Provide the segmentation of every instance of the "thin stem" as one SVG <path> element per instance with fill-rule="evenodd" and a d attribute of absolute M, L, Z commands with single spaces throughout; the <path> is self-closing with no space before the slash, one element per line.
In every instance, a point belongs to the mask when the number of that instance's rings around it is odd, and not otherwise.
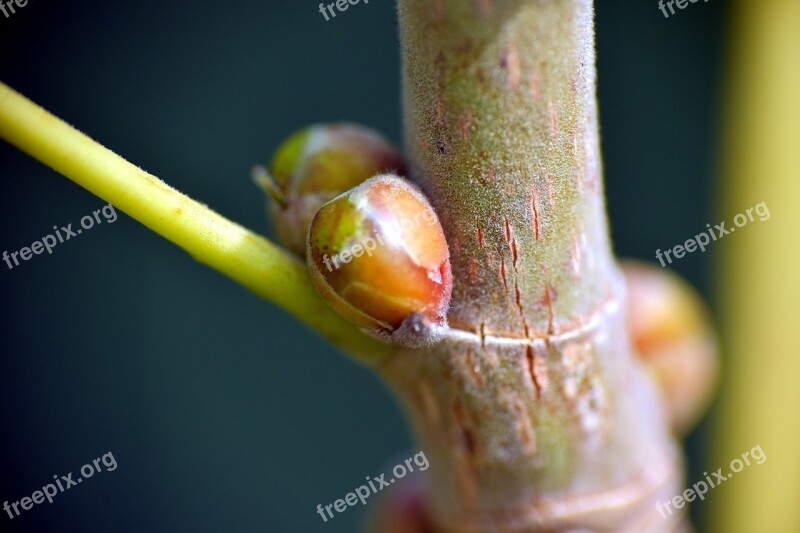
<path fill-rule="evenodd" d="M 181 193 L 107 149 L 0 82 L 0 137 L 113 205 L 189 253 L 199 262 L 205 264 L 236 281 L 257 295 L 278 305 L 318 332 L 332 343 L 364 363 L 376 364 L 392 351 L 391 347 L 369 337 L 337 315 L 315 292 L 308 278 L 305 265 L 266 239 L 221 216 L 205 206 Z"/>
<path fill-rule="evenodd" d="M 260 165 L 257 165 L 252 168 L 251 175 L 253 181 L 264 193 L 268 195 L 283 208 L 287 208 L 288 204 L 285 196 L 275 182 L 271 175 L 266 168 Z"/>

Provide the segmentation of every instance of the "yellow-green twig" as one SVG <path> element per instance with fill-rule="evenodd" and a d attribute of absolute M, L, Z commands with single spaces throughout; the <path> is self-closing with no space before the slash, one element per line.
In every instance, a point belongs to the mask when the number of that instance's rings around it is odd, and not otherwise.
<path fill-rule="evenodd" d="M 241 284 L 256 294 L 278 305 L 321 334 L 335 345 L 366 363 L 375 363 L 391 352 L 391 347 L 367 336 L 333 312 L 314 291 L 307 276 L 305 265 L 266 239 L 227 219 L 176 190 L 112 152 L 0 82 L 0 136 L 23 151 L 121 210 L 189 253 L 198 261 L 207 265 Z"/>

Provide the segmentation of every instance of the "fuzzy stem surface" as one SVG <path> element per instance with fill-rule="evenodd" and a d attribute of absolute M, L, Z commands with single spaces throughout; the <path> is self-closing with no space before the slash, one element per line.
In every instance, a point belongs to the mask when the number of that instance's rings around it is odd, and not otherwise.
<path fill-rule="evenodd" d="M 256 294 L 280 306 L 333 343 L 366 364 L 374 364 L 392 352 L 391 347 L 367 336 L 334 312 L 317 294 L 311 285 L 305 264 L 264 238 L 231 221 L 178 191 L 114 153 L 0 82 L 0 137 L 113 205 L 189 253 L 198 261 L 224 274 Z"/>
<path fill-rule="evenodd" d="M 416 434 L 431 455 L 430 512 L 440 531 L 539 531 L 587 529 L 669 531 L 683 520 L 679 509 L 662 519 L 654 505 L 679 493 L 681 461 L 656 394 L 632 355 L 624 319 L 625 286 L 611 252 L 604 206 L 596 113 L 593 12 L 590 0 L 399 0 L 399 12 L 403 62 L 406 139 L 413 176 L 435 205 L 450 246 L 454 282 L 449 335 L 431 350 L 408 351 L 386 361 L 379 370 L 403 402 Z"/>

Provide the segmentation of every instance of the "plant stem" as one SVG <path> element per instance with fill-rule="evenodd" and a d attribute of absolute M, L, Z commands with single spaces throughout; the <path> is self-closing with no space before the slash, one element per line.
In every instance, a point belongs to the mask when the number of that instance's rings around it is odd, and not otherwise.
<path fill-rule="evenodd" d="M 602 530 L 669 531 L 682 521 L 680 510 L 663 519 L 654 506 L 680 491 L 680 459 L 654 391 L 632 355 L 624 320 L 625 287 L 611 253 L 606 224 L 596 116 L 592 0 L 398 0 L 403 52 L 406 135 L 412 173 L 436 207 L 450 246 L 454 282 L 449 334 L 430 350 L 401 353 L 379 369 L 402 400 L 417 435 L 430 458 L 429 511 L 441 532 Z"/>
<path fill-rule="evenodd" d="M 257 295 L 278 305 L 318 332 L 333 344 L 367 364 L 377 363 L 391 352 L 391 347 L 367 336 L 334 312 L 313 290 L 303 263 L 266 239 L 229 220 L 183 194 L 99 144 L 0 82 L 0 137 L 113 205 L 189 253 L 199 262 L 205 264 L 236 281 Z"/>
<path fill-rule="evenodd" d="M 800 218 L 797 202 L 800 197 L 800 99 L 800 63 L 797 58 L 800 47 L 800 3 L 781 0 L 733 1 L 729 30 L 723 146 L 723 178 L 717 187 L 723 208 L 717 220 L 729 220 L 762 201 L 769 218 L 759 218 L 718 245 L 714 275 L 725 357 L 723 386 L 715 424 L 712 459 L 708 466 L 726 466 L 757 445 L 769 459 L 761 466 L 754 462 L 708 501 L 712 511 L 708 530 L 741 533 L 756 531 L 800 531 L 800 511 L 797 504 L 800 480 L 794 473 L 800 472 L 800 417 L 796 416 L 800 398 L 797 378 L 800 373 L 800 330 L 796 327 L 800 309 L 800 279 L 797 274 L 800 257 L 797 234 Z"/>

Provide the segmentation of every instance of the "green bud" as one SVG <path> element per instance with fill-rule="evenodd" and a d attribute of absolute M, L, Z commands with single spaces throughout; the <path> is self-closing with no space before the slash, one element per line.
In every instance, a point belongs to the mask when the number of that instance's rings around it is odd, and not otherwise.
<path fill-rule="evenodd" d="M 403 172 L 405 167 L 401 156 L 389 142 L 373 130 L 354 124 L 340 123 L 312 125 L 291 135 L 275 152 L 269 173 L 262 167 L 256 167 L 253 173 L 254 179 L 268 193 L 270 217 L 277 240 L 285 247 L 301 256 L 305 253 L 307 232 L 313 216 L 324 203 L 375 175 L 384 172 Z"/>

